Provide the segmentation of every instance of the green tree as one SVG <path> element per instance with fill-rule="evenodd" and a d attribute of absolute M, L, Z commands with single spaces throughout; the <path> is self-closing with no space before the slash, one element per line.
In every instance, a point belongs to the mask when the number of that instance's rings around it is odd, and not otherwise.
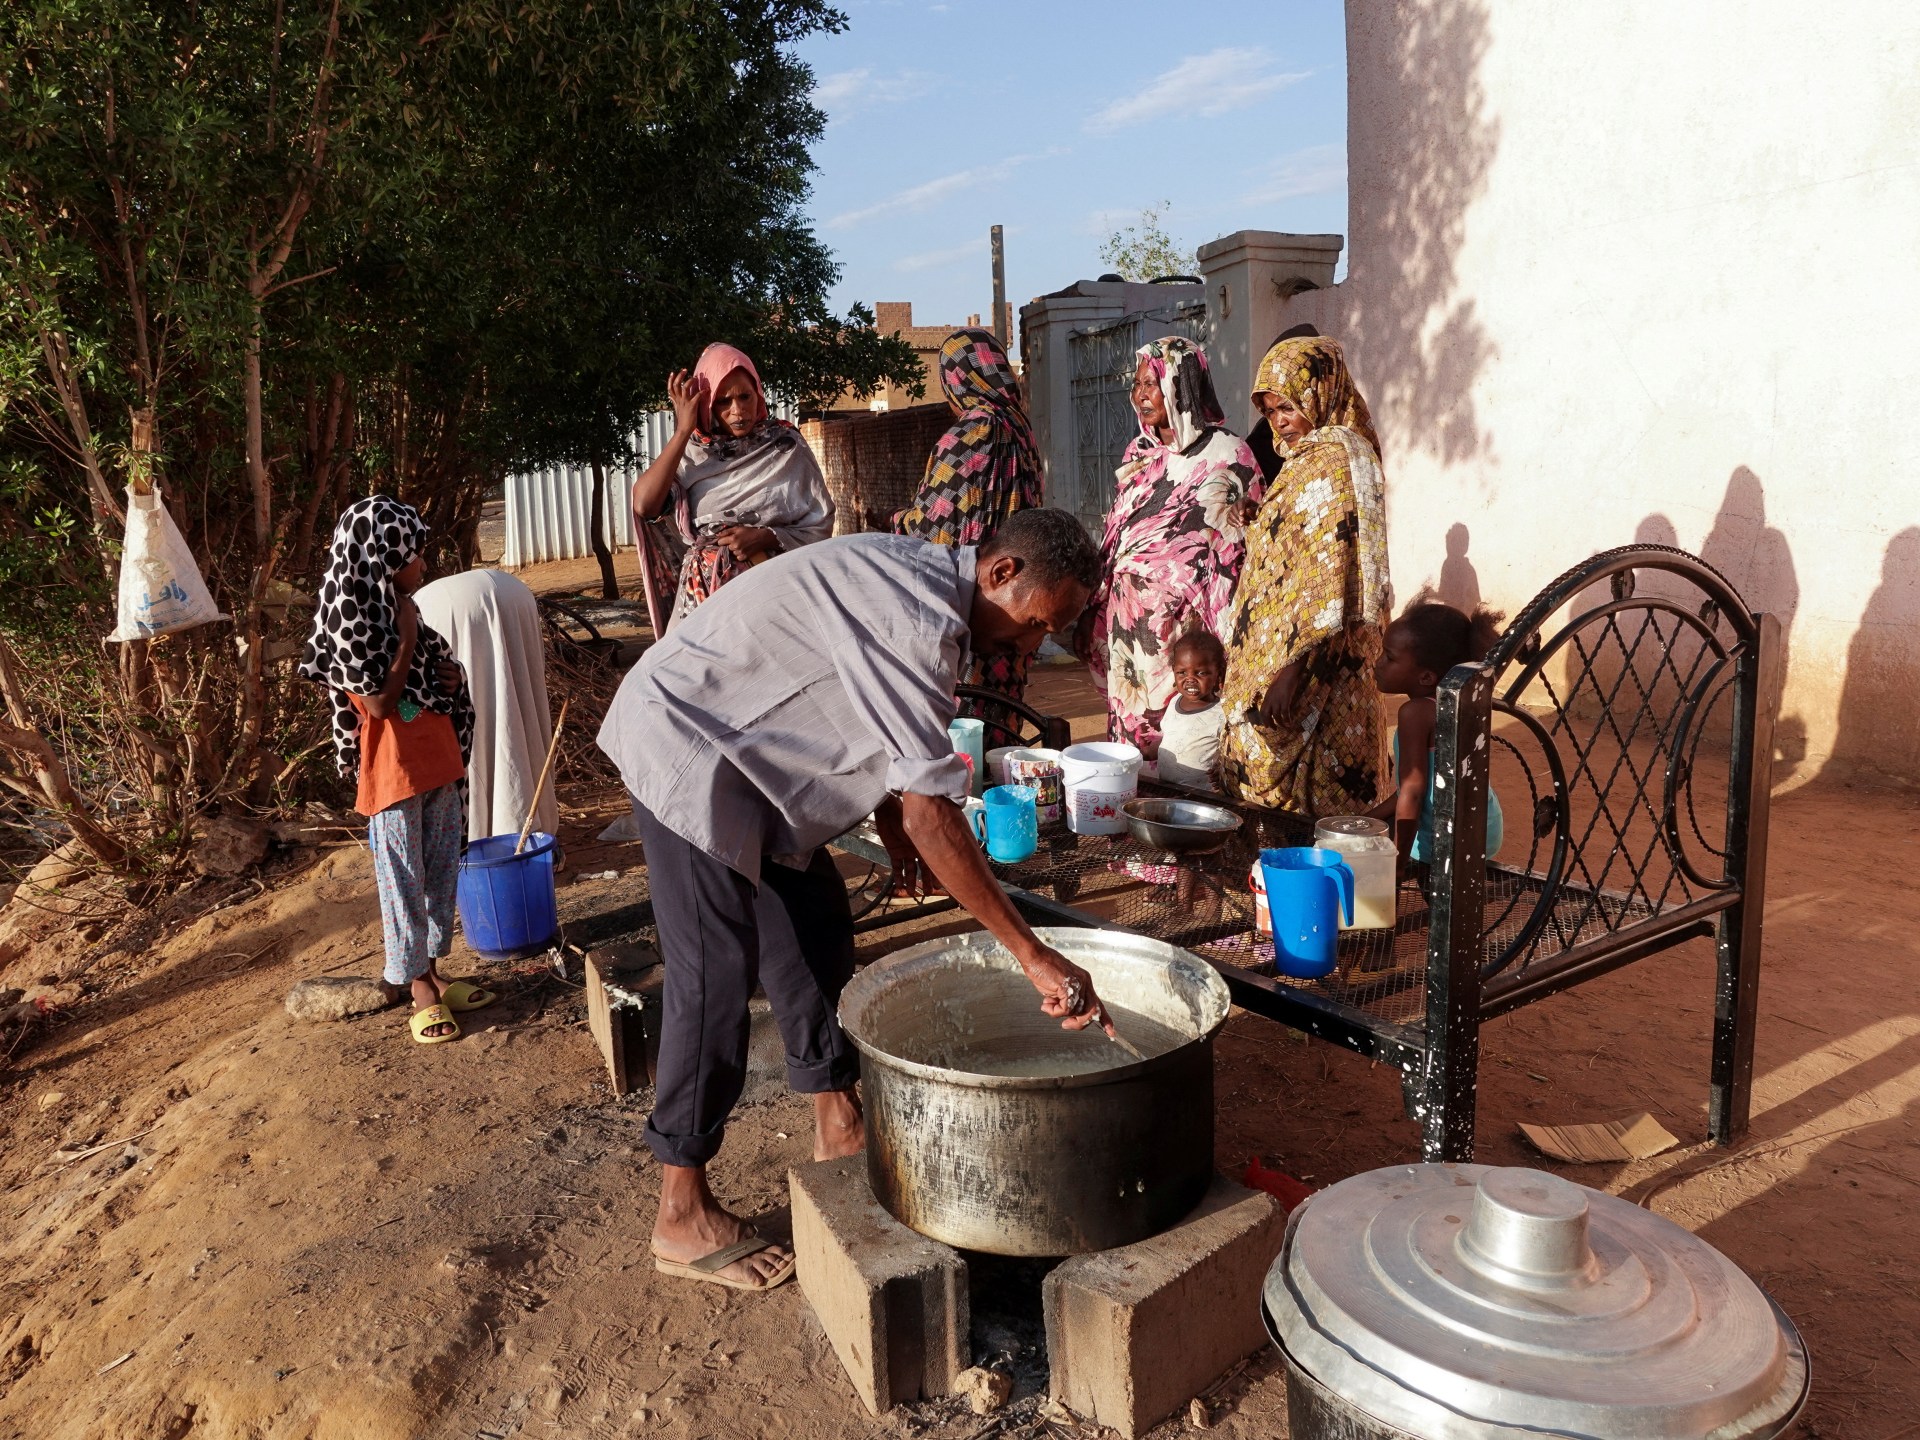
<path fill-rule="evenodd" d="M 1144 208 L 1135 224 L 1117 228 L 1103 241 L 1099 252 L 1102 263 L 1127 280 L 1145 282 L 1168 276 L 1197 274 L 1197 260 L 1192 250 L 1181 245 L 1165 231 L 1163 222 L 1172 202 L 1163 201 L 1158 204 Z"/>
<path fill-rule="evenodd" d="M 334 514 L 376 488 L 408 499 L 465 555 L 486 490 L 513 467 L 622 457 L 638 418 L 662 399 L 665 375 L 719 337 L 755 352 L 772 387 L 802 399 L 916 376 L 912 352 L 824 304 L 836 268 L 801 218 L 819 116 L 792 42 L 844 22 L 820 0 L 635 0 L 604 7 L 563 0 L 232 0 L 210 7 L 153 0 L 16 0 L 0 12 L 0 630 L 23 654 L 21 700 L 95 800 L 137 801 L 154 837 L 176 836 L 209 804 L 265 802 L 326 739 L 316 695 L 290 675 L 306 616 L 289 599 L 314 580 Z M 110 629 L 123 490 L 157 480 L 233 626 L 126 646 L 103 667 L 96 638 Z M 0 763 L 0 783 L 31 791 L 27 762 Z"/>

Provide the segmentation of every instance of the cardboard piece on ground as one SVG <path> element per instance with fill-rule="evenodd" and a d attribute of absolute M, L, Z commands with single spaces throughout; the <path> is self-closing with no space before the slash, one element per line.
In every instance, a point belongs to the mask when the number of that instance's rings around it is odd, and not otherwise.
<path fill-rule="evenodd" d="M 1647 1113 L 1643 1113 L 1607 1122 L 1564 1126 L 1542 1126 L 1519 1123 L 1520 1132 L 1534 1147 L 1555 1158 L 1576 1163 L 1618 1162 L 1648 1158 L 1675 1147 L 1678 1140 Z"/>

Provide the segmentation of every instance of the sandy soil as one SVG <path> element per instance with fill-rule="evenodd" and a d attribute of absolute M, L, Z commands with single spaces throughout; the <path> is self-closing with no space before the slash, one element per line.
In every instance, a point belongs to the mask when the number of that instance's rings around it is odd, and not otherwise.
<path fill-rule="evenodd" d="M 657 1174 L 640 1141 L 646 1094 L 614 1100 L 585 1027 L 581 994 L 531 966 L 492 975 L 513 993 L 452 1046 L 411 1045 L 400 1010 L 321 1026 L 290 1021 L 279 1002 L 297 978 L 376 970 L 380 941 L 366 853 L 352 841 L 286 858 L 272 887 L 207 887 L 202 898 L 241 901 L 195 919 L 183 901 L 164 930 L 92 967 L 74 1004 L 1 1073 L 0 1437 L 181 1440 L 545 1436 L 973 1436 L 990 1424 L 941 1401 L 873 1421 L 854 1397 L 797 1287 L 753 1297 L 661 1279 L 648 1264 L 646 1234 Z M 1682 1139 L 1682 1149 L 1637 1165 L 1549 1168 L 1645 1202 L 1721 1247 L 1765 1284 L 1805 1331 L 1817 1368 L 1809 1436 L 1891 1440 L 1920 1413 L 1920 1245 L 1910 1220 L 1920 1168 L 1913 1132 L 1920 1091 L 1920 1006 L 1911 999 L 1920 898 L 1909 879 L 1920 815 L 1912 794 L 1812 783 L 1777 799 L 1753 1135 L 1733 1152 L 1703 1145 L 1713 956 L 1700 942 L 1499 1020 L 1485 1032 L 1480 1105 L 1481 1159 L 1541 1165 L 1515 1134 L 1516 1120 L 1597 1120 L 1647 1108 Z M 1231 1172 L 1257 1154 L 1316 1185 L 1416 1153 L 1394 1073 L 1239 1013 L 1219 1043 L 1217 1158 Z M 776 1092 L 743 1108 L 713 1178 L 732 1205 L 780 1224 L 787 1166 L 807 1158 L 807 1106 Z M 639 850 L 591 843 L 616 804 L 569 815 L 563 910 L 581 936 L 622 934 L 645 919 Z M 1213 1395 L 1220 1435 L 1284 1435 L 1283 1386 L 1262 1355 Z M 85 947 L 84 920 L 58 920 L 0 981 L 18 985 L 56 972 Z M 1039 694 L 1096 729 L 1083 676 L 1048 671 Z M 1031 1419 L 1030 1403 L 996 1435 L 1092 1434 Z M 889 931 L 865 940 L 870 955 L 902 939 Z M 113 1142 L 77 1159 L 64 1147 Z"/>

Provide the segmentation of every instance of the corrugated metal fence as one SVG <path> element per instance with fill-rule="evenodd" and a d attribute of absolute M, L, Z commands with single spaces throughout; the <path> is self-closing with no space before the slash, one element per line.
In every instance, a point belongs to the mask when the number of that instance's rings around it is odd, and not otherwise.
<path fill-rule="evenodd" d="M 501 564 L 512 568 L 553 560 L 583 557 L 593 553 L 590 528 L 593 475 L 589 466 L 568 465 L 508 476 L 505 487 L 505 541 Z M 607 468 L 607 532 L 611 546 L 632 545 L 634 537 L 628 498 L 631 486 L 651 456 L 657 455 L 672 431 L 673 419 L 669 410 L 650 415 L 634 443 L 642 459 L 634 465 Z"/>

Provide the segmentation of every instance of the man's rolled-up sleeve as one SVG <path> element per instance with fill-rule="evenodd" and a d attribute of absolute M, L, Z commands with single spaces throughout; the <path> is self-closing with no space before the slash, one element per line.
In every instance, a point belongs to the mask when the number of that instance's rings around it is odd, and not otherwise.
<path fill-rule="evenodd" d="M 869 632 L 854 643 L 834 646 L 834 663 L 853 709 L 876 732 L 889 756 L 886 786 L 892 792 L 942 796 L 962 804 L 969 792 L 970 775 L 965 761 L 954 752 L 948 728 L 953 718 L 961 647 L 953 636 L 884 636 Z"/>

